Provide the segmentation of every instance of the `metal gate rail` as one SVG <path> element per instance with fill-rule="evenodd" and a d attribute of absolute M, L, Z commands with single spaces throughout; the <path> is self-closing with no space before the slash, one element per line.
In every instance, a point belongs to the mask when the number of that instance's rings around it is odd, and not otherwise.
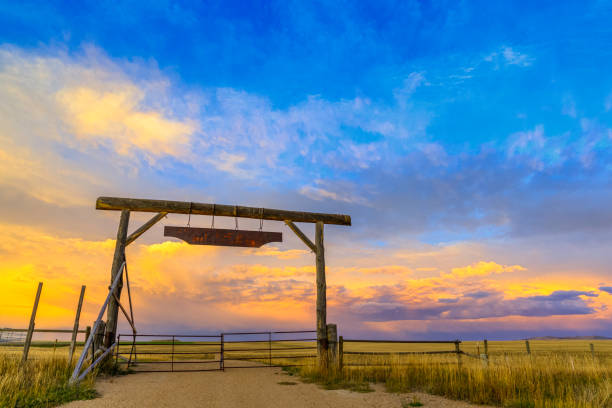
<path fill-rule="evenodd" d="M 297 331 L 237 332 L 227 332 L 222 334 L 224 345 L 224 361 L 229 360 L 251 362 L 256 364 L 244 365 L 224 365 L 224 368 L 250 368 L 273 367 L 303 366 L 295 361 L 297 359 L 305 359 L 316 358 L 316 354 L 300 354 L 297 352 L 290 354 L 282 354 L 281 351 L 308 350 L 316 350 L 316 338 L 303 338 L 308 333 L 316 333 L 316 330 L 301 330 Z M 254 340 L 248 337 L 252 336 L 265 337 L 265 339 L 260 339 Z M 294 338 L 293 335 L 302 335 L 298 338 Z M 267 343 L 267 348 L 263 345 Z M 313 345 L 309 344 L 313 341 Z"/>
<path fill-rule="evenodd" d="M 148 365 L 161 365 L 166 367 L 146 369 L 136 368 L 136 372 L 168 372 L 213 371 L 223 370 L 223 344 L 221 335 L 193 335 L 171 334 L 119 334 L 116 347 L 115 360 L 117 364 L 126 364 L 126 368 L 133 369 L 143 364 Z M 127 356 L 121 354 L 121 337 L 129 337 L 132 341 L 122 343 L 131 347 Z M 175 364 L 199 364 L 205 366 L 192 369 L 185 369 L 175 368 Z M 210 354 L 219 355 L 219 359 L 191 359 L 186 356 L 205 356 Z M 169 356 L 169 359 L 160 359 L 150 358 L 148 362 L 138 356 Z M 177 351 L 177 349 L 185 350 L 182 347 L 197 347 L 204 348 L 204 350 L 192 351 Z M 160 339 L 149 341 L 136 341 L 139 337 Z M 191 339 L 219 339 L 216 341 L 195 341 Z M 214 368 L 208 368 L 213 364 L 219 364 Z M 193 341 L 182 341 L 183 337 Z M 165 352 L 164 348 L 171 348 Z M 166 368 L 169 363 L 170 369 Z"/>
<path fill-rule="evenodd" d="M 217 371 L 229 368 L 251 368 L 301 366 L 304 359 L 316 358 L 316 339 L 307 336 L 317 330 L 301 330 L 299 331 L 227 332 L 216 335 L 150 334 L 118 334 L 114 360 L 118 364 L 126 364 L 126 368 L 139 372 L 160 372 Z M 201 364 L 191 369 L 175 368 L 175 364 Z M 214 353 L 215 359 L 192 359 L 188 356 L 206 356 Z M 251 362 L 243 365 L 226 364 L 227 360 Z M 151 365 L 152 369 L 141 369 L 140 365 Z M 157 359 L 156 356 L 170 356 L 166 359 Z M 189 348 L 200 347 L 195 351 L 190 351 Z M 210 368 L 210 364 L 219 364 L 214 368 Z M 204 341 L 195 341 L 191 339 L 207 339 Z M 137 340 L 139 337 L 153 340 Z M 122 338 L 131 340 L 122 342 Z M 125 351 L 127 345 L 130 351 Z M 310 354 L 306 351 L 315 351 Z M 141 356 L 150 356 L 148 359 Z"/>

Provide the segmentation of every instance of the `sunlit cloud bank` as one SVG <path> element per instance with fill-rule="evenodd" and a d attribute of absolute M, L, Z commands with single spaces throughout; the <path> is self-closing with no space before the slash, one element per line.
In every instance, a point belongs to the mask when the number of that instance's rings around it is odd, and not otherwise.
<path fill-rule="evenodd" d="M 579 327 L 596 332 L 608 330 L 612 297 L 604 287 L 597 287 L 597 283 L 572 279 L 532 279 L 524 274 L 525 268 L 518 265 L 500 265 L 493 261 L 483 261 L 445 271 L 432 261 L 422 261 L 421 269 L 441 270 L 418 278 L 402 259 L 382 250 L 386 257 L 386 262 L 378 267 L 358 268 L 345 265 L 340 257 L 328 267 L 329 280 L 328 297 L 330 320 L 338 323 L 344 333 L 363 334 L 378 331 L 393 336 L 424 337 L 429 330 L 440 337 L 498 330 L 519 332 L 538 331 L 541 323 L 549 327 L 563 315 L 564 323 L 556 329 Z M 271 248 L 255 258 L 251 250 L 193 246 L 180 242 L 166 241 L 158 244 L 133 244 L 128 250 L 130 278 L 138 326 L 146 331 L 171 328 L 182 331 L 214 331 L 241 328 L 309 328 L 313 326 L 315 293 L 313 255 L 304 251 L 299 253 Z M 45 282 L 38 319 L 38 327 L 68 327 L 73 317 L 80 284 L 88 286 L 82 324 L 90 324 L 104 297 L 109 278 L 109 266 L 114 244 L 113 240 L 91 241 L 76 238 L 64 239 L 31 229 L 5 229 L 6 234 L 0 248 L 1 285 L 12 289 L 2 298 L 0 319 L 7 326 L 25 326 L 28 317 L 37 280 Z"/>

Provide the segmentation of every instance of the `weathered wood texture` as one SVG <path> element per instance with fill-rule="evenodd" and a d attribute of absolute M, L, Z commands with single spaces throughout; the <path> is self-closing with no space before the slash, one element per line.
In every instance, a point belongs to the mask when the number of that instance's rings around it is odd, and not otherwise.
<path fill-rule="evenodd" d="M 35 325 L 35 319 L 38 306 L 42 289 L 43 283 L 39 282 L 35 299 L 31 316 L 30 322 L 25 341 L 22 358 L 23 362 L 27 361 L 28 356 L 33 334 Z"/>
<path fill-rule="evenodd" d="M 278 232 L 237 230 L 229 229 L 201 228 L 188 227 L 165 226 L 163 235 L 178 238 L 190 244 L 241 247 L 259 247 L 271 242 L 282 242 L 282 233 Z"/>
<path fill-rule="evenodd" d="M 312 251 L 316 253 L 316 247 L 308 237 L 291 221 L 287 220 L 285 220 L 286 225 L 300 238 L 305 245 L 309 247 Z"/>
<path fill-rule="evenodd" d="M 344 341 L 343 336 L 339 336 L 338 349 L 338 367 L 341 372 L 343 368 L 344 352 L 343 348 L 344 346 Z"/>
<path fill-rule="evenodd" d="M 526 351 L 529 356 L 531 353 L 530 345 L 529 340 L 525 340 Z"/>
<path fill-rule="evenodd" d="M 460 341 L 456 340 L 458 341 L 455 341 L 455 351 L 457 358 L 458 367 L 461 368 L 462 364 L 462 357 L 460 347 Z"/>
<path fill-rule="evenodd" d="M 85 347 L 89 338 L 91 334 L 91 326 L 87 326 L 85 332 L 85 336 L 84 347 Z M 87 356 L 87 351 L 85 353 Z"/>
<path fill-rule="evenodd" d="M 304 212 L 252 207 L 190 202 L 138 199 L 111 197 L 98 197 L 96 204 L 96 210 L 127 210 L 145 212 L 160 212 L 186 214 L 225 216 L 268 220 L 283 221 L 306 222 L 311 223 L 322 222 L 326 224 L 351 226 L 351 219 L 350 215 Z"/>
<path fill-rule="evenodd" d="M 316 281 L 317 295 L 316 302 L 317 324 L 317 334 L 318 354 L 321 365 L 327 366 L 327 351 L 328 349 L 326 323 L 326 285 L 325 268 L 324 245 L 324 222 L 317 222 L 315 229 L 316 261 Z"/>
<path fill-rule="evenodd" d="M 80 317 L 86 286 L 82 285 L 78 303 L 76 312 L 74 325 L 72 335 L 70 346 L 69 356 L 69 360 L 71 363 L 74 354 L 76 342 L 79 326 Z"/>
<path fill-rule="evenodd" d="M 101 345 L 103 345 L 104 339 L 104 334 L 106 330 L 107 323 L 101 320 L 97 328 L 94 325 L 94 333 L 92 333 L 93 337 L 91 352 L 92 362 L 94 361 L 96 351 L 99 350 Z"/>
<path fill-rule="evenodd" d="M 332 323 L 333 324 L 327 324 L 327 335 L 328 345 L 329 351 L 328 349 L 329 360 L 330 366 L 334 366 L 337 362 L 337 350 L 338 342 L 337 329 L 337 325 Z"/>
<path fill-rule="evenodd" d="M 115 250 L 111 272 L 111 286 L 114 281 L 116 276 L 122 272 L 122 266 L 125 259 L 125 246 L 127 237 L 127 233 L 129 221 L 130 211 L 126 210 L 122 210 L 117 235 Z M 117 298 L 111 296 L 107 312 L 106 332 L 104 340 L 104 346 L 107 348 L 113 344 L 116 332 L 119 308 L 117 299 L 120 299 L 122 287 L 122 278 L 121 278 L 114 294 Z"/>
<path fill-rule="evenodd" d="M 159 221 L 164 218 L 168 214 L 165 212 L 161 212 L 153 217 L 139 228 L 127 237 L 125 245 L 127 246 L 141 236 L 145 232 L 149 229 Z"/>

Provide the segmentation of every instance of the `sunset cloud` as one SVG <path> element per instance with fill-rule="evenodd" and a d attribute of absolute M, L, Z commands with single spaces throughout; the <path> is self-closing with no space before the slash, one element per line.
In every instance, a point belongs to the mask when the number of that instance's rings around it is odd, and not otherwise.
<path fill-rule="evenodd" d="M 187 154 L 191 135 L 195 130 L 195 125 L 166 119 L 159 112 L 139 110 L 138 106 L 144 99 L 144 92 L 132 85 L 123 85 L 120 90 L 114 92 L 102 91 L 85 87 L 63 89 L 58 92 L 57 97 L 58 102 L 65 111 L 65 122 L 70 125 L 78 138 L 100 143 L 110 141 L 118 153 L 122 155 L 131 155 L 133 148 L 145 152 L 152 157 L 158 157 L 164 155 L 183 157 Z"/>
<path fill-rule="evenodd" d="M 297 311 L 291 327 L 308 327 L 311 323 L 315 294 L 315 270 L 311 254 L 304 250 L 283 250 L 273 247 L 239 251 L 229 248 L 194 246 L 181 242 L 165 241 L 154 244 L 134 244 L 128 247 L 128 264 L 134 301 L 140 325 L 147 327 L 152 323 L 147 316 L 168 316 L 169 325 L 173 315 L 192 313 L 207 321 L 222 324 L 214 314 L 221 313 L 236 324 L 246 317 L 276 319 L 279 325 L 286 321 L 279 309 Z M 494 280 L 495 275 L 507 272 L 520 273 L 524 268 L 482 261 L 466 266 L 452 268 L 450 272 L 423 278 L 414 277 L 411 268 L 401 264 L 401 258 L 395 258 L 396 264 L 369 268 L 350 268 L 342 261 L 331 258 L 327 273 L 333 281 L 347 284 L 329 283 L 328 302 L 337 322 L 360 321 L 364 328 L 369 322 L 416 321 L 433 321 L 439 319 L 475 320 L 518 315 L 528 317 L 593 314 L 604 313 L 606 302 L 599 299 L 593 291 L 562 289 L 569 286 L 557 281 L 544 282 L 540 279 L 531 283 L 536 295 L 516 297 L 512 292 L 506 292 L 503 284 Z M 41 280 L 45 283 L 40 318 L 41 325 L 67 325 L 74 311 L 74 302 L 81 284 L 88 286 L 83 321 L 91 320 L 105 295 L 114 244 L 114 240 L 93 241 L 52 236 L 35 229 L 22 229 L 6 225 L 2 228 L 8 233 L 0 246 L 1 284 L 15 289 L 12 295 L 2 299 L 3 320 L 19 326 L 26 320 L 34 282 Z M 256 255 L 284 261 L 281 265 L 259 263 L 261 257 Z M 420 264 L 424 268 L 433 268 L 429 260 Z M 559 288 L 547 293 L 549 287 Z M 362 279 L 370 284 L 359 284 Z"/>
<path fill-rule="evenodd" d="M 483 276 L 513 272 L 526 270 L 525 268 L 519 265 L 507 266 L 498 264 L 494 262 L 489 262 L 481 261 L 472 265 L 452 269 L 451 274 L 454 276 L 462 278 L 474 276 Z"/>

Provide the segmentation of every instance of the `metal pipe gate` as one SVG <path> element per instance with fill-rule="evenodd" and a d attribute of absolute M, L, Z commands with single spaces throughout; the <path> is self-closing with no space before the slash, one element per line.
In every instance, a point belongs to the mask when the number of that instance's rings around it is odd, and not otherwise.
<path fill-rule="evenodd" d="M 298 331 L 230 332 L 216 335 L 148 334 L 118 334 L 115 358 L 116 364 L 125 364 L 126 368 L 136 372 L 160 372 L 217 371 L 229 368 L 248 368 L 302 366 L 316 358 L 317 347 L 315 330 L 302 330 Z"/>

